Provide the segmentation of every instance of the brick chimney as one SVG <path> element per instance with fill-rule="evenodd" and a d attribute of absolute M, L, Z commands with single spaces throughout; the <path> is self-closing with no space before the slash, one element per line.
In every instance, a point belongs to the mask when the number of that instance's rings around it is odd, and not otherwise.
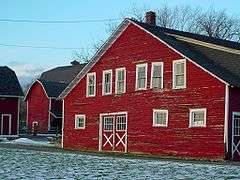
<path fill-rule="evenodd" d="M 147 13 L 146 11 L 145 19 L 146 23 L 153 25 L 156 25 L 156 13 L 152 11 L 148 11 Z"/>

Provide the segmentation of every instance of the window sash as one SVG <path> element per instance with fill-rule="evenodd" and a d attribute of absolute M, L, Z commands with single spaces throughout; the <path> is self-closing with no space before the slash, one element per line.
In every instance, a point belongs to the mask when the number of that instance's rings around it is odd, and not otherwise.
<path fill-rule="evenodd" d="M 161 64 L 152 64 L 152 88 L 156 88 L 158 89 L 162 88 L 163 84 L 163 76 L 162 78 L 163 72 L 163 65 Z"/>
<path fill-rule="evenodd" d="M 154 117 L 153 122 L 153 126 L 156 126 L 167 127 L 168 121 L 168 111 L 166 110 L 153 110 L 153 119 Z"/>
<path fill-rule="evenodd" d="M 173 61 L 173 88 L 185 88 L 186 84 L 186 61 L 184 60 L 175 60 L 177 61 Z"/>
<path fill-rule="evenodd" d="M 95 96 L 95 91 L 96 79 L 96 75 L 94 74 L 91 74 L 87 75 L 87 96 Z"/>
<path fill-rule="evenodd" d="M 126 116 L 124 115 L 120 116 L 117 116 L 117 123 L 116 130 L 119 131 L 125 131 L 126 129 Z"/>
<path fill-rule="evenodd" d="M 104 131 L 113 131 L 113 119 L 115 118 L 111 117 L 104 117 Z"/>
<path fill-rule="evenodd" d="M 137 78 L 136 76 L 136 90 L 146 89 L 147 85 L 147 64 L 140 64 L 135 67 L 137 67 L 136 72 L 137 70 L 136 74 Z"/>
<path fill-rule="evenodd" d="M 190 112 L 190 127 L 205 127 L 206 125 L 206 109 L 194 109 L 190 110 L 191 114 Z"/>
<path fill-rule="evenodd" d="M 85 127 L 85 115 L 76 115 L 75 118 L 75 128 L 78 129 L 84 129 Z"/>
<path fill-rule="evenodd" d="M 125 76 L 126 76 L 125 74 L 126 70 L 124 69 L 117 69 L 116 72 L 117 72 L 116 75 L 117 73 L 116 84 L 116 93 L 124 93 L 125 91 Z"/>
<path fill-rule="evenodd" d="M 111 83 L 112 79 L 112 75 L 111 71 L 107 72 L 104 72 L 104 77 L 103 82 L 104 80 L 103 85 L 103 94 L 111 94 L 111 90 L 112 86 L 111 88 L 112 82 Z"/>

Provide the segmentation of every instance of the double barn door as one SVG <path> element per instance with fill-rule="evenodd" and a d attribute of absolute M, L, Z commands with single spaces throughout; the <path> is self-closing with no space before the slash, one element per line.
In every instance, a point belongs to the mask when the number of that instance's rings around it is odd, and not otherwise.
<path fill-rule="evenodd" d="M 123 113 L 121 114 L 113 114 L 105 115 L 101 116 L 101 120 L 100 133 L 101 131 L 100 138 L 101 139 L 100 146 L 100 150 L 105 151 L 128 152 L 127 151 L 127 115 Z"/>

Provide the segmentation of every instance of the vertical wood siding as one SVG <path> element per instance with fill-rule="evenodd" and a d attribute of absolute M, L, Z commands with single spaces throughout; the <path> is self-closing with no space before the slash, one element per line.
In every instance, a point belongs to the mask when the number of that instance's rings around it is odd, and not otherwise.
<path fill-rule="evenodd" d="M 39 83 L 35 83 L 32 87 L 30 91 L 27 99 L 28 103 L 28 127 L 30 131 L 32 128 L 32 122 L 37 121 L 39 124 L 39 129 L 38 127 L 39 132 L 47 132 L 48 130 L 48 116 L 49 100 L 45 93 L 43 88 L 42 87 Z"/>
<path fill-rule="evenodd" d="M 11 114 L 11 135 L 17 135 L 18 129 L 17 131 L 18 125 L 18 98 L 12 97 L 0 97 L 0 122 L 1 120 L 2 114 Z"/>
<path fill-rule="evenodd" d="M 99 114 L 123 111 L 128 111 L 128 152 L 137 152 L 164 155 L 205 158 L 224 158 L 224 109 L 225 85 L 221 82 L 190 62 L 187 61 L 187 89 L 172 90 L 172 61 L 184 58 L 179 55 L 134 25 L 130 25 L 126 30 L 112 46 L 103 56 L 90 72 L 96 72 L 97 78 L 97 88 L 96 97 L 90 97 L 86 98 L 86 77 L 81 80 L 79 84 L 75 87 L 65 99 L 64 140 L 64 148 L 93 150 L 98 151 L 99 125 Z M 115 92 L 115 68 L 126 67 L 127 82 L 126 93 L 122 95 L 114 95 L 102 96 L 102 71 L 108 69 L 113 69 L 113 92 Z M 164 90 L 155 91 L 150 89 L 151 62 L 164 62 Z M 207 108 L 207 128 L 189 128 L 189 108 Z M 135 91 L 135 68 L 138 63 L 148 63 L 148 71 L 147 90 Z M 168 127 L 152 127 L 152 109 L 162 109 L 167 109 L 169 113 Z M 86 114 L 86 126 L 85 130 L 74 130 L 74 118 L 75 114 Z"/>

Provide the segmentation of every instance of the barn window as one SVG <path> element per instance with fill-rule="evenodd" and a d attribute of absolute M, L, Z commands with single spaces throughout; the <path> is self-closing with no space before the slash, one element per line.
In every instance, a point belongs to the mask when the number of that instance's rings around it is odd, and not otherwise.
<path fill-rule="evenodd" d="M 75 115 L 75 129 L 85 129 L 85 115 Z"/>
<path fill-rule="evenodd" d="M 206 127 L 206 108 L 201 108 L 203 109 L 190 109 L 190 125 L 188 126 L 193 127 Z"/>
<path fill-rule="evenodd" d="M 157 109 L 153 109 L 153 126 L 158 127 L 167 127 L 168 125 L 168 110 Z"/>
<path fill-rule="evenodd" d="M 118 94 L 125 93 L 126 91 L 126 69 L 124 68 L 118 68 L 117 70 L 116 68 L 116 73 L 115 88 L 115 93 Z"/>
<path fill-rule="evenodd" d="M 126 115 L 119 115 L 121 116 L 117 116 L 117 123 L 116 130 L 119 131 L 125 131 L 126 129 Z"/>
<path fill-rule="evenodd" d="M 173 61 L 173 89 L 177 89 L 186 88 L 186 60 L 184 59 L 180 60 L 177 60 Z"/>
<path fill-rule="evenodd" d="M 161 62 L 154 62 L 153 64 L 152 62 L 151 77 L 151 88 L 158 89 L 162 89 L 163 87 L 163 63 Z"/>
<path fill-rule="evenodd" d="M 108 116 L 110 117 L 104 117 L 104 131 L 113 131 L 113 116 Z"/>
<path fill-rule="evenodd" d="M 102 93 L 104 95 L 108 95 L 112 93 L 112 70 L 107 70 L 103 71 L 103 78 L 102 82 L 103 80 Z"/>
<path fill-rule="evenodd" d="M 96 73 L 94 72 L 92 73 L 88 73 L 87 76 L 87 97 L 94 97 L 96 94 Z"/>
<path fill-rule="evenodd" d="M 136 90 L 146 90 L 147 88 L 147 63 L 143 64 L 140 64 L 136 65 Z"/>

